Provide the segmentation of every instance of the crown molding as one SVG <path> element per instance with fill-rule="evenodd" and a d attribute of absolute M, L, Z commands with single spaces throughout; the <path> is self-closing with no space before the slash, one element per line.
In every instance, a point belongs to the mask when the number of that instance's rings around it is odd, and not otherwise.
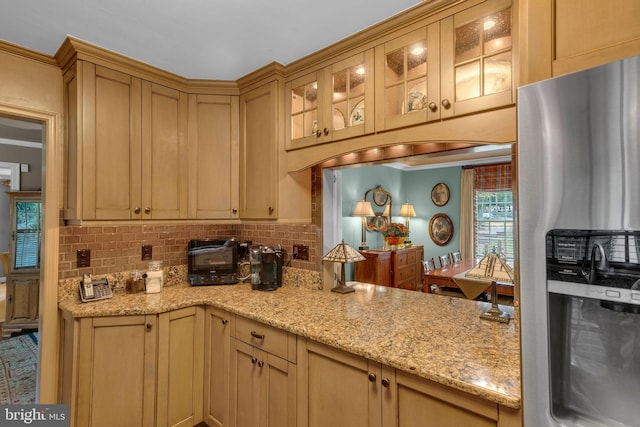
<path fill-rule="evenodd" d="M 57 67 L 58 65 L 54 57 L 47 55 L 37 51 L 33 50 L 20 46 L 1 40 L 0 41 L 0 52 L 3 52 L 15 55 L 20 57 L 25 58 L 43 63 L 47 65 L 55 66 Z"/>

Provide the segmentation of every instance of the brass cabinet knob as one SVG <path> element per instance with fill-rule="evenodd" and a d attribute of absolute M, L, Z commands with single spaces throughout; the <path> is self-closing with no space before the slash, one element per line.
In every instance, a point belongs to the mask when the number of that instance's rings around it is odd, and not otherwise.
<path fill-rule="evenodd" d="M 433 112 L 437 111 L 437 104 L 435 102 L 431 102 L 428 104 L 428 108 Z"/>
<path fill-rule="evenodd" d="M 369 381 L 371 382 L 375 382 L 377 377 L 376 376 L 376 375 L 372 373 L 371 372 L 368 376 Z"/>
<path fill-rule="evenodd" d="M 322 132 L 319 130 L 316 131 L 316 136 L 319 137 L 322 135 Z"/>
<path fill-rule="evenodd" d="M 443 99 L 441 103 L 442 105 L 445 109 L 449 109 L 451 106 L 451 104 L 449 100 L 447 99 Z"/>
<path fill-rule="evenodd" d="M 146 207 L 144 210 L 145 214 L 149 214 L 151 212 L 151 208 L 150 207 Z"/>
<path fill-rule="evenodd" d="M 141 210 L 141 208 L 140 207 L 136 207 L 134 210 L 135 215 L 136 214 L 140 214 Z"/>
<path fill-rule="evenodd" d="M 239 211 L 238 210 L 237 208 L 233 208 L 232 211 L 233 214 L 235 214 Z"/>
<path fill-rule="evenodd" d="M 146 329 L 148 330 L 152 329 L 152 325 L 151 323 L 147 323 L 146 325 Z"/>
<path fill-rule="evenodd" d="M 228 320 L 226 319 L 222 319 L 221 322 L 224 326 L 225 325 L 228 323 Z"/>
<path fill-rule="evenodd" d="M 264 363 L 265 362 L 261 360 L 261 361 L 258 362 L 258 367 L 261 367 L 259 368 L 263 367 Z"/>
<path fill-rule="evenodd" d="M 329 134 L 329 129 L 325 127 L 323 130 L 323 132 L 325 136 Z"/>
<path fill-rule="evenodd" d="M 269 213 L 269 215 L 273 214 L 274 210 L 274 209 L 273 207 L 269 207 L 268 209 Z"/>
<path fill-rule="evenodd" d="M 256 364 L 257 360 L 257 359 L 256 357 L 252 357 L 251 359 L 251 363 L 254 364 Z"/>
<path fill-rule="evenodd" d="M 388 388 L 390 385 L 390 380 L 387 378 L 383 378 L 381 381 L 382 386 L 386 388 Z"/>

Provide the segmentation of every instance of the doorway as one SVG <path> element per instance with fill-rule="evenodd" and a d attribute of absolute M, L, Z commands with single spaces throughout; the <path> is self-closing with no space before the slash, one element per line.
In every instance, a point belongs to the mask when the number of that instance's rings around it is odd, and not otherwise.
<path fill-rule="evenodd" d="M 18 266 L 16 254 L 12 255 L 10 250 L 12 233 L 11 214 L 12 205 L 22 206 L 22 203 L 13 203 L 15 195 L 21 192 L 33 191 L 40 192 L 43 187 L 43 145 L 45 137 L 45 129 L 43 121 L 0 114 L 0 189 L 4 190 L 0 194 L 0 253 L 7 262 L 3 262 L 3 272 L 0 285 L 0 318 L 2 334 L 0 345 L 0 376 L 4 377 L 3 382 L 8 389 L 1 402 L 6 404 L 36 403 L 39 359 L 37 319 L 39 292 L 32 292 L 34 287 L 23 280 L 25 278 L 10 266 Z M 31 281 L 39 282 L 39 270 Z M 23 310 L 26 306 L 31 315 L 25 317 Z M 30 295 L 24 293 L 22 289 L 30 289 Z"/>

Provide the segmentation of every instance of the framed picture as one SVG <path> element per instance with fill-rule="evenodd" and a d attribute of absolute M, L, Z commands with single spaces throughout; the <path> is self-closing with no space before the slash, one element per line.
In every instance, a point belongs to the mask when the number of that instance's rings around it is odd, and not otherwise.
<path fill-rule="evenodd" d="M 448 186 L 443 183 L 438 183 L 432 188 L 431 195 L 431 199 L 434 204 L 439 207 L 446 205 L 449 200 L 450 196 L 450 192 Z"/>
<path fill-rule="evenodd" d="M 454 233 L 454 229 L 453 224 L 451 220 L 446 214 L 442 213 L 438 213 L 431 218 L 429 225 L 429 234 L 431 238 L 434 243 L 440 246 L 446 245 L 452 238 Z"/>

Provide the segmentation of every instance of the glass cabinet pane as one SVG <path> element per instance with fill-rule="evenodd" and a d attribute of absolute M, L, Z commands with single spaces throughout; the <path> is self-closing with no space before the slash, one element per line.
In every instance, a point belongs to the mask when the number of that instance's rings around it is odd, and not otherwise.
<path fill-rule="evenodd" d="M 333 130 L 340 130 L 349 127 L 364 124 L 364 109 L 365 77 L 365 71 L 364 64 L 358 64 L 348 68 L 334 72 L 332 78 L 333 82 L 332 119 Z"/>
<path fill-rule="evenodd" d="M 428 72 L 426 40 L 422 40 L 386 54 L 385 81 L 385 116 L 400 115 L 424 109 L 427 103 L 427 76 Z"/>
<path fill-rule="evenodd" d="M 292 139 L 296 139 L 312 135 L 314 134 L 317 127 L 317 82 L 314 82 L 291 89 L 291 135 Z"/>
<path fill-rule="evenodd" d="M 511 7 L 504 10 L 489 14 L 478 19 L 455 28 L 455 101 L 460 101 L 509 90 L 511 89 L 512 72 Z"/>

